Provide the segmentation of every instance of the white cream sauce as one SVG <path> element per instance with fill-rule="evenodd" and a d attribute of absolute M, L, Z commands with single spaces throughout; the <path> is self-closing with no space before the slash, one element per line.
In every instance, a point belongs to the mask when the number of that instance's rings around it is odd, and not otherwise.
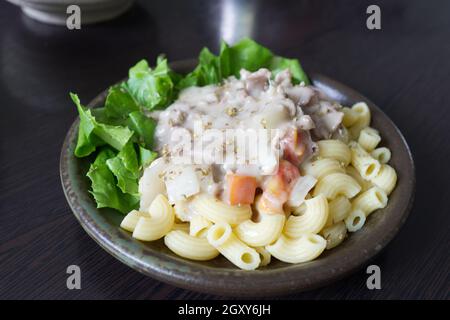
<path fill-rule="evenodd" d="M 306 147 L 306 153 L 301 161 L 305 161 L 314 153 L 317 148 L 311 137 L 315 140 L 330 138 L 339 128 L 344 114 L 339 111 L 340 105 L 332 101 L 316 88 L 302 84 L 293 86 L 289 70 L 282 71 L 273 78 L 270 71 L 265 68 L 252 73 L 241 69 L 240 78 L 230 77 L 221 84 L 187 88 L 180 93 L 178 99 L 164 111 L 153 112 L 149 115 L 158 120 L 155 138 L 158 151 L 169 159 L 169 164 L 165 164 L 170 167 L 170 154 L 179 152 L 180 145 L 170 139 L 175 129 L 184 128 L 191 133 L 193 139 L 197 139 L 194 134 L 194 124 L 200 120 L 205 130 L 211 128 L 223 130 L 232 129 L 278 129 L 276 135 L 272 137 L 272 145 L 282 145 L 289 132 L 294 128 L 301 132 L 302 140 Z M 193 166 L 195 172 L 208 172 L 208 175 L 199 175 L 200 181 L 198 185 L 190 188 L 191 193 L 195 191 L 211 193 L 217 195 L 223 190 L 224 174 L 231 173 L 254 176 L 261 180 L 265 175 L 274 174 L 273 169 L 277 167 L 278 159 L 273 153 L 259 160 L 258 165 L 233 164 L 227 163 L 218 165 L 212 161 Z M 163 174 L 165 179 L 177 179 L 168 172 L 181 172 L 177 170 L 165 170 Z M 218 151 L 225 151 L 225 145 Z M 190 179 L 194 176 L 191 170 Z M 208 183 L 201 183 L 204 179 Z M 178 200 L 178 196 L 171 200 Z"/>

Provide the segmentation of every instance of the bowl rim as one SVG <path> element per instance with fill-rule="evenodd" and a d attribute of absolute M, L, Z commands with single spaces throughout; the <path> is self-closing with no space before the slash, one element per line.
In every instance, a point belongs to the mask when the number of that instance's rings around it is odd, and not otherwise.
<path fill-rule="evenodd" d="M 408 170 L 410 174 L 403 183 L 407 197 L 401 201 L 390 220 L 383 223 L 371 232 L 363 244 L 359 243 L 357 248 L 349 248 L 343 252 L 353 251 L 351 256 L 327 256 L 331 265 L 335 262 L 339 267 L 320 265 L 313 269 L 306 266 L 310 263 L 288 265 L 279 268 L 248 271 L 217 267 L 201 266 L 189 260 L 159 252 L 150 248 L 144 250 L 145 260 L 133 251 L 127 248 L 132 239 L 119 232 L 114 239 L 101 224 L 95 221 L 80 200 L 80 195 L 69 174 L 69 166 L 74 157 L 70 147 L 76 140 L 78 131 L 79 117 L 72 124 L 64 140 L 60 157 L 60 177 L 65 196 L 74 215 L 91 238 L 109 253 L 120 261 L 143 274 L 172 285 L 195 291 L 219 295 L 241 297 L 264 297 L 298 292 L 317 288 L 346 277 L 367 262 L 373 259 L 396 235 L 408 216 L 414 201 L 415 185 L 415 168 L 412 154 L 406 141 L 400 131 L 385 113 L 368 99 L 356 91 L 338 82 L 320 74 L 310 73 L 311 82 L 320 88 L 335 90 L 330 95 L 338 95 L 344 91 L 348 94 L 357 96 L 368 104 L 372 112 L 376 112 L 396 134 L 406 152 Z M 183 60 L 171 63 L 173 69 L 184 69 L 194 65 L 195 60 Z M 97 105 L 103 101 L 108 90 L 104 90 L 87 105 L 91 107 Z M 375 238 L 376 230 L 380 231 L 382 226 L 382 237 Z M 294 272 L 298 272 L 299 276 L 295 277 Z"/>

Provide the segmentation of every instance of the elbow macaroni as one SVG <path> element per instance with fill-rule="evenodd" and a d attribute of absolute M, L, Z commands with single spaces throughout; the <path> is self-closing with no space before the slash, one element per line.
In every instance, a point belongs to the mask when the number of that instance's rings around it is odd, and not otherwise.
<path fill-rule="evenodd" d="M 337 246 L 341 243 L 342 243 L 345 238 L 347 234 L 347 229 L 345 223 L 341 221 L 342 222 L 340 222 L 329 227 L 323 229 L 322 234 L 322 235 L 326 241 L 327 242 L 326 249 L 331 249 Z"/>
<path fill-rule="evenodd" d="M 259 266 L 261 261 L 259 253 L 254 249 L 250 247 L 236 237 L 237 236 L 233 233 L 229 224 L 220 223 L 213 226 L 208 230 L 207 238 L 210 244 L 214 247 L 231 262 L 240 268 L 246 270 L 254 270 Z"/>
<path fill-rule="evenodd" d="M 197 237 L 189 235 L 186 231 L 178 230 L 174 230 L 165 235 L 164 241 L 165 245 L 171 250 L 178 255 L 185 258 L 192 260 L 204 261 L 213 259 L 219 255 L 219 251 L 210 244 L 206 238 Z"/>
<path fill-rule="evenodd" d="M 149 216 L 140 216 L 137 222 L 132 235 L 136 239 L 144 241 L 153 241 L 161 238 L 171 230 L 173 226 L 175 217 L 173 207 L 169 203 L 165 195 L 159 194 L 152 202 L 149 208 Z"/>
<path fill-rule="evenodd" d="M 322 140 L 317 142 L 319 149 L 319 157 L 335 159 L 341 163 L 345 166 L 348 165 L 351 159 L 351 153 L 349 148 L 346 144 L 339 140 Z"/>
<path fill-rule="evenodd" d="M 358 231 L 362 228 L 371 213 L 386 206 L 388 202 L 388 197 L 397 184 L 397 173 L 388 163 L 391 157 L 391 151 L 387 148 L 378 146 L 381 141 L 380 133 L 375 129 L 370 127 L 371 115 L 366 103 L 361 102 L 355 104 L 350 108 L 345 107 L 340 110 L 344 113 L 341 130 L 347 133 L 348 139 L 331 139 L 317 141 L 318 151 L 315 157 L 301 165 L 301 174 L 313 176 L 318 181 L 312 189 L 302 190 L 307 194 L 302 204 L 298 206 L 293 202 L 286 202 L 283 208 L 285 214 L 264 212 L 256 205 L 240 205 L 232 206 L 210 195 L 200 193 L 175 202 L 172 207 L 163 192 L 157 196 L 146 197 L 147 202 L 153 199 L 148 210 L 133 210 L 125 216 L 120 225 L 124 230 L 131 232 L 133 237 L 142 241 L 153 241 L 164 237 L 164 244 L 176 254 L 187 259 L 201 261 L 211 260 L 221 254 L 237 267 L 246 270 L 251 270 L 268 265 L 273 257 L 286 263 L 302 263 L 315 259 L 326 249 L 331 249 L 341 244 L 349 233 Z M 257 211 L 258 221 L 253 220 L 253 211 Z M 151 185 L 150 179 L 147 174 L 145 183 Z"/>
<path fill-rule="evenodd" d="M 344 108 L 343 106 L 342 111 L 344 114 L 343 121 L 343 125 L 347 128 L 351 127 L 358 119 L 359 114 L 358 116 L 357 112 L 351 108 L 345 107 Z"/>
<path fill-rule="evenodd" d="M 350 136 L 354 139 L 357 139 L 362 129 L 369 126 L 371 120 L 371 116 L 369 108 L 366 103 L 362 102 L 361 102 L 354 104 L 351 109 L 356 119 L 348 128 Z M 345 112 L 344 114 L 344 119 L 345 117 Z"/>
<path fill-rule="evenodd" d="M 292 238 L 296 238 L 301 236 L 304 234 L 312 234 L 317 233 L 323 228 L 327 221 L 329 212 L 328 203 L 324 195 L 319 195 L 311 199 L 305 200 L 306 210 L 302 215 L 298 216 L 291 215 L 286 223 L 286 225 L 283 233 Z"/>
<path fill-rule="evenodd" d="M 236 206 L 232 206 L 227 204 L 216 198 L 205 194 L 201 194 L 194 197 L 191 204 L 192 211 L 196 214 L 200 215 L 211 221 L 215 223 L 220 223 L 222 222 L 230 224 L 231 226 L 235 226 L 246 220 L 250 219 L 252 213 L 251 209 L 249 205 Z"/>
<path fill-rule="evenodd" d="M 343 195 L 348 198 L 352 198 L 360 192 L 361 188 L 359 184 L 353 178 L 346 174 L 342 173 L 335 173 L 326 176 L 318 181 L 314 190 L 314 196 L 318 196 L 319 194 L 323 194 L 328 199 L 334 199 L 339 195 Z"/>
<path fill-rule="evenodd" d="M 304 166 L 303 170 L 305 174 L 310 175 L 318 179 L 322 179 L 323 177 L 332 173 L 345 173 L 345 169 L 337 160 L 324 158 L 322 159 L 316 160 Z"/>
<path fill-rule="evenodd" d="M 381 188 L 377 187 L 373 187 L 368 190 L 362 193 L 355 198 L 352 202 L 352 207 L 360 210 L 364 212 L 366 216 L 367 216 L 374 211 L 378 209 L 384 208 L 387 204 L 388 199 L 386 194 Z"/>
<path fill-rule="evenodd" d="M 351 162 L 354 168 L 356 169 L 363 179 L 370 180 L 375 177 L 378 173 L 381 167 L 380 163 L 369 154 L 356 142 L 350 142 L 350 146 L 352 157 Z"/>
<path fill-rule="evenodd" d="M 273 243 L 280 235 L 283 229 L 285 222 L 286 217 L 282 214 L 278 214 L 260 213 L 261 218 L 259 222 L 254 222 L 250 220 L 247 220 L 238 225 L 235 229 L 236 235 L 244 242 L 251 246 L 264 246 Z"/>
<path fill-rule="evenodd" d="M 271 254 L 263 247 L 256 247 L 255 250 L 259 253 L 261 262 L 259 266 L 262 267 L 267 265 L 270 264 L 271 260 Z"/>
<path fill-rule="evenodd" d="M 364 149 L 368 152 L 370 152 L 374 150 L 381 140 L 381 138 L 378 131 L 372 128 L 368 127 L 362 129 L 359 136 L 358 142 L 362 147 Z"/>
<path fill-rule="evenodd" d="M 346 173 L 350 176 L 356 180 L 361 187 L 361 191 L 364 191 L 368 189 L 372 186 L 372 183 L 370 181 L 363 179 L 359 173 L 354 167 L 350 165 L 351 166 L 346 167 Z"/>
<path fill-rule="evenodd" d="M 397 181 L 397 175 L 395 170 L 390 166 L 386 164 L 383 164 L 377 176 L 372 179 L 372 183 L 383 190 L 388 196 L 391 193 L 395 186 Z"/>
<path fill-rule="evenodd" d="M 196 215 L 191 218 L 189 234 L 192 236 L 199 236 L 203 234 L 212 224 L 211 221 L 208 220 L 204 217 L 200 215 Z"/>
<path fill-rule="evenodd" d="M 316 258 L 323 252 L 326 247 L 326 240 L 318 234 L 306 234 L 294 239 L 283 235 L 272 245 L 266 246 L 266 248 L 271 254 L 271 255 L 284 262 L 291 263 L 300 263 L 310 261 Z"/>
<path fill-rule="evenodd" d="M 148 216 L 148 214 L 147 213 L 135 210 L 132 210 L 132 211 L 128 213 L 122 221 L 120 227 L 130 232 L 133 232 L 140 217 Z"/>
<path fill-rule="evenodd" d="M 388 148 L 384 147 L 381 147 L 376 149 L 371 152 L 371 156 L 377 160 L 382 164 L 384 164 L 388 163 L 391 157 L 391 152 Z"/>
<path fill-rule="evenodd" d="M 357 209 L 357 210 L 352 211 L 345 220 L 345 224 L 349 232 L 355 232 L 362 228 L 365 223 L 366 219 L 366 214 L 362 211 Z"/>
<path fill-rule="evenodd" d="M 352 207 L 351 202 L 344 196 L 339 196 L 329 202 L 329 213 L 332 220 L 332 223 L 337 223 L 345 219 L 350 211 Z"/>

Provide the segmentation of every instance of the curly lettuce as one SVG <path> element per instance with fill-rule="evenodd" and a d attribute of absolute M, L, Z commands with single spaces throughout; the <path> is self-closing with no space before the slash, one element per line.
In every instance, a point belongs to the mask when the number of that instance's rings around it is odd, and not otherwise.
<path fill-rule="evenodd" d="M 109 167 L 107 163 L 116 158 L 115 151 L 106 146 L 101 148 L 95 160 L 91 165 L 87 174 L 87 176 L 90 180 L 92 189 L 90 192 L 93 196 L 97 204 L 97 208 L 104 208 L 106 207 L 115 209 L 123 213 L 126 213 L 136 208 L 139 202 L 139 198 L 137 194 L 131 194 L 123 192 L 117 184 L 117 179 Z"/>
<path fill-rule="evenodd" d="M 269 49 L 248 38 L 244 38 L 233 46 L 230 46 L 226 43 L 222 41 L 219 55 L 215 55 L 207 48 L 203 48 L 199 55 L 198 64 L 195 69 L 178 83 L 178 89 L 182 89 L 191 86 L 201 86 L 219 83 L 224 79 L 232 75 L 238 77 L 241 69 L 245 69 L 252 72 L 256 71 L 261 68 L 268 68 L 274 75 L 283 70 L 290 69 L 294 83 L 303 82 L 308 85 L 310 82 L 297 59 L 290 59 L 274 55 Z"/>
<path fill-rule="evenodd" d="M 157 60 L 157 64 L 155 68 L 151 69 L 146 60 L 141 60 L 129 70 L 129 78 L 127 82 L 128 89 L 139 104 L 143 107 L 150 110 L 155 109 L 161 109 L 166 107 L 173 100 L 175 93 L 175 78 L 169 67 L 166 59 L 160 56 Z"/>
<path fill-rule="evenodd" d="M 133 132 L 128 127 L 111 125 L 99 122 L 92 114 L 90 110 L 81 105 L 79 98 L 76 94 L 71 93 L 70 95 L 78 110 L 80 121 L 77 144 L 75 150 L 75 155 L 78 157 L 84 157 L 89 155 L 97 149 L 95 147 L 107 144 L 116 149 L 117 150 L 121 150 L 133 136 Z"/>

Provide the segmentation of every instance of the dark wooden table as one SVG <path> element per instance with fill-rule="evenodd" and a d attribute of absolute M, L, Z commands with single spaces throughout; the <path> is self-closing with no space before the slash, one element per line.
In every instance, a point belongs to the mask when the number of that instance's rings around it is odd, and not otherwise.
<path fill-rule="evenodd" d="M 76 116 L 76 111 L 68 96 L 69 91 L 78 92 L 83 101 L 88 101 L 112 83 L 126 76 L 128 68 L 143 56 L 153 61 L 162 51 L 172 60 L 194 57 L 203 46 L 217 49 L 220 38 L 233 39 L 247 34 L 281 54 L 300 58 L 306 70 L 318 71 L 343 82 L 367 95 L 387 113 L 404 134 L 413 152 L 417 168 L 417 189 L 414 207 L 408 220 L 398 235 L 374 263 L 382 268 L 382 290 L 367 290 L 365 268 L 349 277 L 325 288 L 286 297 L 290 299 L 449 299 L 450 177 L 450 1 L 377 1 L 382 13 L 382 30 L 370 31 L 366 28 L 366 7 L 376 1 L 292 1 L 280 4 L 276 1 L 240 3 L 236 1 L 181 1 L 165 0 L 157 4 L 140 1 L 125 15 L 111 22 L 93 26 L 84 26 L 78 31 L 40 24 L 22 15 L 19 9 L 4 1 L 0 2 L 0 240 L 0 299 L 202 299 L 219 298 L 173 287 L 139 274 L 107 254 L 84 232 L 70 211 L 61 189 L 59 177 L 59 153 L 65 133 Z M 73 264 L 81 266 L 82 290 L 66 289 L 66 267 Z"/>

